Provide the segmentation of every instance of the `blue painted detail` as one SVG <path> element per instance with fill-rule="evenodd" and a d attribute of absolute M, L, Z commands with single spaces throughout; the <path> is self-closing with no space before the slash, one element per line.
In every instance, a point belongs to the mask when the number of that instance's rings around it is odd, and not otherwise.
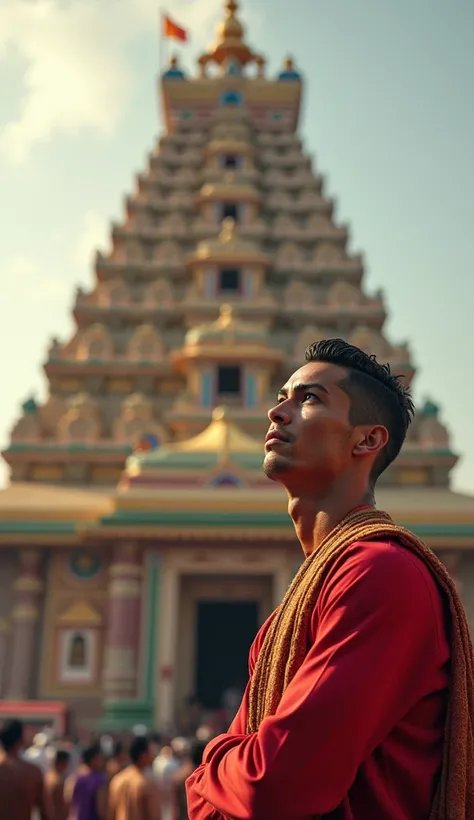
<path fill-rule="evenodd" d="M 212 299 L 215 295 L 216 290 L 215 275 L 215 271 L 206 271 L 204 279 L 204 296 L 208 299 Z"/>
<path fill-rule="evenodd" d="M 223 93 L 221 99 L 221 103 L 223 107 L 241 107 L 243 102 L 242 96 L 239 92 L 235 91 L 227 91 Z"/>
<path fill-rule="evenodd" d="M 100 556 L 89 551 L 83 550 L 74 551 L 70 560 L 70 570 L 73 575 L 83 580 L 89 579 L 95 576 L 99 571 L 101 567 L 101 561 Z"/>
<path fill-rule="evenodd" d="M 248 408 L 252 408 L 256 406 L 257 402 L 257 379 L 256 374 L 252 373 L 247 373 L 245 379 L 245 406 Z"/>
<path fill-rule="evenodd" d="M 212 407 L 213 399 L 213 375 L 212 371 L 206 371 L 202 373 L 201 380 L 201 403 L 202 407 L 207 408 Z"/>
<path fill-rule="evenodd" d="M 282 71 L 278 76 L 278 81 L 285 81 L 296 82 L 301 80 L 301 76 L 298 72 L 294 71 Z"/>
<path fill-rule="evenodd" d="M 209 482 L 210 486 L 219 487 L 229 486 L 237 487 L 241 487 L 243 483 L 236 475 L 224 473 L 216 476 Z"/>
<path fill-rule="evenodd" d="M 240 76 L 242 68 L 240 63 L 236 60 L 230 59 L 227 64 L 226 69 L 226 74 L 229 76 Z"/>
<path fill-rule="evenodd" d="M 160 442 L 157 436 L 153 433 L 152 433 L 142 435 L 135 449 L 137 451 L 141 452 L 145 452 L 158 449 Z"/>
<path fill-rule="evenodd" d="M 186 79 L 186 75 L 185 74 L 182 70 L 178 69 L 168 69 L 167 71 L 163 73 L 163 77 L 167 79 L 177 79 L 181 80 Z"/>

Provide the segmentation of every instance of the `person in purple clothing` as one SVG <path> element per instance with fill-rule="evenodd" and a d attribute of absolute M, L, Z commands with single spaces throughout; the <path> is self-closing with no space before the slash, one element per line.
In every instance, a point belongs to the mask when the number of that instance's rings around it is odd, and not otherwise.
<path fill-rule="evenodd" d="M 83 764 L 79 770 L 74 782 L 70 787 L 70 820 L 106 820 L 107 814 L 107 801 L 108 779 L 105 770 L 105 762 L 103 754 L 99 745 L 95 745 L 88 748 L 83 752 L 82 759 Z"/>

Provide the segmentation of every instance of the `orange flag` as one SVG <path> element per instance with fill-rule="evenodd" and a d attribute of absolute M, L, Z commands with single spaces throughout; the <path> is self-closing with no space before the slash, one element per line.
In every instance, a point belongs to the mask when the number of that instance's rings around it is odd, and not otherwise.
<path fill-rule="evenodd" d="M 188 38 L 188 34 L 186 30 L 178 25 L 167 16 L 164 16 L 163 21 L 163 37 L 168 38 L 179 40 L 183 42 L 187 42 Z"/>

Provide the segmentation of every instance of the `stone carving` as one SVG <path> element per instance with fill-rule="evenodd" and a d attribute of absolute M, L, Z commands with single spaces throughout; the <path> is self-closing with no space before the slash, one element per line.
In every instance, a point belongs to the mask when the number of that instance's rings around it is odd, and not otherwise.
<path fill-rule="evenodd" d="M 292 243 L 285 243 L 281 245 L 276 254 L 275 261 L 275 267 L 280 270 L 297 269 L 303 266 L 304 260 L 302 252 L 296 244 Z"/>
<path fill-rule="evenodd" d="M 340 308 L 356 308 L 362 303 L 362 293 L 358 288 L 350 283 L 342 281 L 338 281 L 331 288 L 328 295 L 328 305 Z"/>
<path fill-rule="evenodd" d="M 145 296 L 144 300 L 146 305 L 163 308 L 172 306 L 174 302 L 173 293 L 170 283 L 164 279 L 159 279 L 149 286 L 145 292 Z"/>
<path fill-rule="evenodd" d="M 154 409 L 151 400 L 142 394 L 137 393 L 127 397 L 122 403 L 120 415 L 117 419 L 114 426 L 114 439 L 124 442 L 138 441 L 145 433 L 153 433 L 162 443 L 166 438 L 163 428 L 156 423 L 154 416 Z"/>
<path fill-rule="evenodd" d="M 163 356 L 163 345 L 161 336 L 153 325 L 144 324 L 137 328 L 128 342 L 126 356 L 130 361 L 141 362 L 157 362 L 162 360 Z"/>
<path fill-rule="evenodd" d="M 288 309 L 307 309 L 311 307 L 313 303 L 313 297 L 310 288 L 304 283 L 294 279 L 287 287 L 285 293 L 285 304 Z"/>
<path fill-rule="evenodd" d="M 345 262 L 346 258 L 343 249 L 338 245 L 327 242 L 322 242 L 317 245 L 313 259 L 317 267 L 325 268 L 326 267 L 338 266 L 338 263 Z"/>
<path fill-rule="evenodd" d="M 167 267 L 178 267 L 182 265 L 183 261 L 182 254 L 179 247 L 175 242 L 169 241 L 163 241 L 157 245 L 155 255 L 155 261 Z"/>
<path fill-rule="evenodd" d="M 68 408 L 65 414 L 61 419 L 58 426 L 59 440 L 65 442 L 80 442 L 85 444 L 97 442 L 100 437 L 101 431 L 100 415 L 97 403 L 93 398 L 86 393 L 82 393 L 73 397 L 68 403 Z"/>
<path fill-rule="evenodd" d="M 121 281 L 107 283 L 105 286 L 101 286 L 98 292 L 98 302 L 100 306 L 107 307 L 121 307 L 129 304 L 131 300 L 129 290 L 125 283 Z"/>
<path fill-rule="evenodd" d="M 114 358 L 114 344 L 112 336 L 109 330 L 102 324 L 97 323 L 88 328 L 80 334 L 77 345 L 77 358 L 80 360 L 102 360 L 106 361 Z"/>

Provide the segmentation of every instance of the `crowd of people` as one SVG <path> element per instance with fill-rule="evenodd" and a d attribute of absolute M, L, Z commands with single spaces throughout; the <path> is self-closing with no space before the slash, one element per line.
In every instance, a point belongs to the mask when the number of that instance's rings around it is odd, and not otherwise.
<path fill-rule="evenodd" d="M 31 746 L 25 749 L 25 731 L 21 720 L 6 721 L 0 731 L 0 820 L 184 820 L 188 817 L 184 783 L 201 761 L 205 746 L 214 733 L 213 727 L 206 725 L 200 726 L 190 736 L 172 738 L 146 734 L 145 727 L 137 727 L 127 740 L 115 740 L 109 735 L 104 735 L 84 745 L 63 739 L 52 738 L 46 731 L 36 735 Z"/>

